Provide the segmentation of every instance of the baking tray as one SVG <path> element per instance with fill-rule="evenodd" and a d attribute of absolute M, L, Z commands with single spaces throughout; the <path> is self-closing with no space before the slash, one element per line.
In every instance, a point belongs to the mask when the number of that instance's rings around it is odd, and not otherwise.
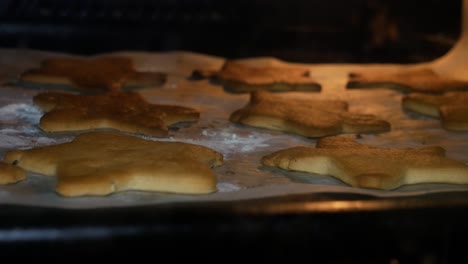
<path fill-rule="evenodd" d="M 128 56 L 134 59 L 139 70 L 164 72 L 168 74 L 168 80 L 164 87 L 154 87 L 138 90 L 150 103 L 177 104 L 195 108 L 201 112 L 200 120 L 194 125 L 171 130 L 168 138 L 144 138 L 152 140 L 181 141 L 207 146 L 223 154 L 225 160 L 224 165 L 214 169 L 218 176 L 218 192 L 207 195 L 188 195 L 142 192 L 125 192 L 103 197 L 64 198 L 54 193 L 55 178 L 29 174 L 28 180 L 12 185 L 0 186 L 1 204 L 15 204 L 65 208 L 88 208 L 149 205 L 182 202 L 234 201 L 298 194 L 325 193 L 350 193 L 380 197 L 412 196 L 442 192 L 468 192 L 468 185 L 442 184 L 421 184 L 404 186 L 392 191 L 385 191 L 350 187 L 333 177 L 280 170 L 262 167 L 260 161 L 262 156 L 280 149 L 301 145 L 314 146 L 317 140 L 286 133 L 243 126 L 229 122 L 229 114 L 247 104 L 249 98 L 248 94 L 235 94 L 225 91 L 223 87 L 206 80 L 198 81 L 188 80 L 193 69 L 219 69 L 225 59 L 186 52 L 156 53 L 138 53 L 122 52 L 113 54 Z M 310 68 L 312 77 L 323 85 L 322 92 L 290 92 L 281 94 L 285 99 L 292 98 L 340 99 L 347 101 L 351 112 L 373 114 L 390 122 L 392 127 L 391 132 L 376 134 L 361 134 L 358 139 L 355 134 L 343 135 L 371 145 L 382 147 L 419 147 L 438 145 L 446 149 L 448 157 L 468 162 L 468 133 L 447 131 L 442 129 L 438 120 L 403 111 L 401 107 L 401 92 L 384 89 L 364 90 L 345 90 L 348 72 L 361 69 L 395 71 L 403 65 L 301 65 L 297 66 Z M 17 83 L 18 74 L 29 68 L 37 67 L 42 59 L 58 55 L 33 51 L 3 50 L 1 55 L 2 81 L 0 107 L 0 155 L 12 149 L 42 146 L 70 141 L 77 133 L 46 133 L 37 126 L 42 113 L 32 102 L 32 96 L 53 88 L 45 86 L 23 87 Z M 271 58 L 255 58 L 242 61 L 252 65 L 288 65 L 288 63 Z"/>
<path fill-rule="evenodd" d="M 316 140 L 286 133 L 246 127 L 228 122 L 229 113 L 247 104 L 248 94 L 232 94 L 208 80 L 194 81 L 188 79 L 193 69 L 218 69 L 224 63 L 224 58 L 186 52 L 148 53 L 136 52 L 118 52 L 112 54 L 129 56 L 134 59 L 139 70 L 164 72 L 168 74 L 168 80 L 164 87 L 147 88 L 138 90 L 147 100 L 154 103 L 183 105 L 198 109 L 201 113 L 200 121 L 191 126 L 171 130 L 168 138 L 146 138 L 152 140 L 180 141 L 204 145 L 221 152 L 225 160 L 224 165 L 214 169 L 218 176 L 218 192 L 207 195 L 186 195 L 130 191 L 103 197 L 64 198 L 54 192 L 54 178 L 31 174 L 26 181 L 12 185 L 0 186 L 1 215 L 15 220 L 1 223 L 0 241 L 27 241 L 32 243 L 42 240 L 60 241 L 68 239 L 95 239 L 100 240 L 118 237 L 141 237 L 144 233 L 152 236 L 174 234 L 174 238 L 185 238 L 184 227 L 191 238 L 205 233 L 211 222 L 213 234 L 226 232 L 227 237 L 248 236 L 271 233 L 283 239 L 301 230 L 322 236 L 331 230 L 317 229 L 317 225 L 323 225 L 330 217 L 343 220 L 340 227 L 336 226 L 336 230 L 364 230 L 368 221 L 376 220 L 374 227 L 364 232 L 370 240 L 374 229 L 391 233 L 398 228 L 409 230 L 418 226 L 404 221 L 408 217 L 432 219 L 419 227 L 413 239 L 425 234 L 423 227 L 439 230 L 433 239 L 445 236 L 452 221 L 456 221 L 461 231 L 465 232 L 468 201 L 468 185 L 440 184 L 421 184 L 402 187 L 392 191 L 353 188 L 331 177 L 263 168 L 258 161 L 264 155 L 283 148 L 301 145 L 314 145 Z M 383 147 L 418 147 L 437 145 L 444 147 L 449 157 L 468 162 L 468 133 L 446 131 L 441 128 L 438 120 L 406 112 L 401 109 L 401 92 L 383 89 L 365 90 L 345 90 L 348 72 L 361 69 L 396 71 L 404 65 L 302 64 L 300 66 L 310 68 L 312 77 L 322 84 L 324 90 L 319 93 L 290 92 L 281 94 L 286 98 L 302 97 L 343 99 L 349 103 L 350 111 L 376 115 L 391 122 L 392 130 L 388 133 L 359 135 L 358 142 Z M 41 112 L 31 101 L 33 95 L 53 88 L 47 87 L 21 87 L 16 82 L 18 75 L 27 68 L 37 67 L 44 58 L 70 55 L 16 49 L 12 50 L 0 50 L 0 96 L 0 155 L 12 149 L 42 146 L 70 141 L 74 135 L 46 133 L 37 127 Z M 273 58 L 250 58 L 239 61 L 253 65 L 292 65 Z M 220 238 L 214 234 L 210 240 L 215 246 Z M 275 229 L 280 222 L 285 224 L 284 230 Z M 391 219 L 400 224 L 387 226 Z M 439 218 L 442 211 L 446 218 Z M 347 134 L 352 138 L 356 138 L 355 134 Z M 312 238 L 302 237 L 301 241 Z"/>

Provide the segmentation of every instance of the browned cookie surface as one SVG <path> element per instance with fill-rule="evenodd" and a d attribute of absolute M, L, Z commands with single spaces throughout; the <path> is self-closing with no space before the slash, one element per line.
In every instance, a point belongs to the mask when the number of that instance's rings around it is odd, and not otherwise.
<path fill-rule="evenodd" d="M 194 71 L 193 77 L 200 78 L 209 78 L 213 77 L 219 80 L 229 91 L 241 93 L 246 92 L 250 92 L 259 90 L 280 91 L 321 91 L 321 85 L 310 76 L 310 72 L 308 69 L 296 67 L 272 67 L 274 66 L 255 67 L 231 61 L 226 61 L 221 70 L 217 72 L 210 70 L 198 70 Z"/>
<path fill-rule="evenodd" d="M 167 78 L 163 73 L 141 72 L 136 71 L 133 62 L 130 58 L 122 57 L 102 57 L 92 59 L 70 58 L 56 58 L 45 60 L 42 64 L 40 68 L 28 70 L 20 76 L 21 80 L 30 82 L 56 84 L 68 84 L 83 90 L 88 90 L 119 91 L 123 85 L 132 86 L 162 85 Z"/>
<path fill-rule="evenodd" d="M 135 190 L 169 192 L 194 194 L 209 193 L 216 191 L 216 175 L 209 167 L 221 166 L 223 158 L 221 154 L 206 147 L 197 145 L 179 142 L 162 142 L 147 140 L 115 132 L 93 132 L 80 135 L 70 142 L 62 144 L 24 150 L 9 151 L 5 156 L 5 162 L 14 163 L 28 171 L 51 176 L 57 176 L 57 192 L 65 196 L 100 195 L 105 195 L 120 191 Z"/>
<path fill-rule="evenodd" d="M 390 130 L 390 125 L 389 123 L 374 116 L 348 112 L 348 106 L 346 102 L 337 100 L 325 100 L 297 99 L 285 98 L 280 95 L 262 91 L 251 93 L 250 101 L 245 107 L 234 112 L 229 119 L 233 122 L 240 123 L 245 125 L 289 132 L 308 137 L 319 137 L 343 133 L 371 133 L 384 132 Z"/>
<path fill-rule="evenodd" d="M 18 182 L 23 180 L 26 179 L 26 173 L 22 168 L 3 162 L 0 161 L 0 184 L 9 184 Z"/>
<path fill-rule="evenodd" d="M 408 110 L 435 117 L 440 117 L 443 128 L 450 130 L 455 130 L 468 131 L 468 92 L 451 92 L 443 95 L 430 95 L 418 93 L 410 94 L 403 97 L 402 104 L 403 108 Z"/>
<path fill-rule="evenodd" d="M 443 183 L 468 184 L 468 166 L 462 162 L 446 158 L 444 149 L 436 146 L 420 148 L 379 148 L 361 144 L 353 140 L 342 137 L 327 137 L 319 140 L 316 147 L 294 147 L 278 151 L 262 158 L 262 165 L 276 167 L 286 170 L 307 172 L 333 176 L 352 186 L 358 187 L 382 189 L 394 189 L 406 184 L 429 183 Z"/>
<path fill-rule="evenodd" d="M 145 100 L 137 92 L 115 92 L 102 95 L 82 95 L 54 92 L 36 94 L 33 101 L 46 112 L 40 120 L 40 127 L 46 131 L 52 132 L 71 131 L 78 131 L 109 128 L 132 133 L 138 133 L 158 137 L 164 137 L 168 135 L 168 126 L 172 125 L 179 122 L 190 122 L 197 121 L 199 117 L 199 112 L 191 108 L 171 105 L 158 105 L 149 103 Z"/>
<path fill-rule="evenodd" d="M 347 88 L 379 88 L 384 87 L 399 90 L 406 92 L 440 93 L 448 91 L 464 90 L 468 90 L 468 82 L 446 78 L 439 75 L 429 68 L 423 68 L 421 69 L 415 69 L 401 70 L 395 73 L 379 72 L 360 72 L 350 73 L 347 85 Z"/>

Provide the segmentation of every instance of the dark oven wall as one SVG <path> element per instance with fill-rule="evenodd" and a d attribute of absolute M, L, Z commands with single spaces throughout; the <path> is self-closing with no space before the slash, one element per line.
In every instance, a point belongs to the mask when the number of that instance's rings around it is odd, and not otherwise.
<path fill-rule="evenodd" d="M 232 58 L 259 56 L 273 56 L 290 61 L 307 62 L 397 62 L 408 63 L 429 60 L 444 54 L 453 44 L 459 35 L 461 1 L 431 0 L 286 0 L 158 0 L 1 0 L 0 5 L 0 46 L 6 48 L 27 48 L 68 52 L 80 54 L 91 54 L 119 50 L 165 51 L 172 50 L 187 50 Z"/>

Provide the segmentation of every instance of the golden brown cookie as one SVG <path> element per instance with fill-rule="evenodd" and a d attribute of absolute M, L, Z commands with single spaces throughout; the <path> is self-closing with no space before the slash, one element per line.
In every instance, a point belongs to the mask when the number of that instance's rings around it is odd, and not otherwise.
<path fill-rule="evenodd" d="M 87 91 L 119 91 L 122 86 L 158 86 L 164 84 L 166 79 L 165 74 L 152 72 L 137 72 L 131 58 L 121 57 L 100 57 L 91 59 L 71 58 L 53 58 L 44 61 L 40 68 L 28 70 L 19 77 L 22 81 L 47 84 L 59 84 L 70 85 L 79 89 Z"/>
<path fill-rule="evenodd" d="M 197 145 L 179 142 L 161 142 L 143 139 L 115 132 L 93 132 L 80 135 L 70 142 L 62 144 L 24 150 L 9 151 L 4 158 L 6 162 L 14 163 L 28 171 L 45 175 L 57 177 L 56 191 L 65 196 L 106 195 L 116 192 L 128 190 L 136 190 L 196 194 L 210 193 L 216 191 L 216 174 L 209 168 L 222 165 L 222 155 L 206 147 Z"/>
<path fill-rule="evenodd" d="M 347 85 L 347 89 L 360 88 L 381 88 L 383 87 L 398 90 L 405 92 L 443 93 L 447 91 L 468 90 L 468 82 L 446 78 L 437 74 L 429 68 L 423 68 L 421 69 L 401 70 L 400 72 L 394 73 L 378 72 L 368 73 L 364 72 L 360 73 L 350 73 Z"/>
<path fill-rule="evenodd" d="M 451 92 L 443 95 L 430 95 L 418 93 L 410 94 L 403 97 L 402 102 L 403 108 L 409 110 L 431 116 L 440 118 L 442 126 L 448 130 L 455 130 L 468 131 L 468 92 Z"/>
<path fill-rule="evenodd" d="M 54 92 L 47 92 L 36 95 L 33 99 L 34 103 L 40 107 L 46 112 L 42 117 L 40 121 L 40 127 L 46 131 L 52 132 L 69 131 L 80 131 L 109 128 L 132 133 L 138 133 L 158 137 L 164 137 L 168 135 L 168 126 L 181 122 L 193 122 L 198 120 L 199 116 L 199 112 L 191 108 L 169 105 L 158 105 L 149 103 L 143 99 L 141 95 L 135 92 L 115 92 L 102 95 L 82 95 Z"/>
<path fill-rule="evenodd" d="M 22 168 L 3 162 L 0 161 L 0 184 L 9 184 L 18 182 L 23 180 L 26 179 L 26 173 Z"/>
<path fill-rule="evenodd" d="M 333 176 L 354 187 L 372 188 L 390 190 L 407 184 L 430 183 L 441 183 L 468 184 L 468 166 L 461 162 L 454 160 L 445 157 L 445 149 L 435 146 L 416 149 L 410 148 L 381 148 L 365 145 L 343 137 L 328 137 L 319 139 L 316 147 L 296 147 L 282 150 L 263 157 L 262 162 L 264 166 L 278 167 L 285 170 L 300 171 Z"/>
<path fill-rule="evenodd" d="M 320 137 L 343 133 L 373 133 L 390 131 L 390 124 L 383 120 L 378 119 L 372 115 L 357 114 L 348 112 L 348 106 L 346 102 L 335 100 L 316 100 L 283 98 L 280 94 L 275 94 L 263 91 L 251 93 L 250 102 L 243 108 L 238 110 L 231 114 L 230 120 L 233 122 L 251 126 L 283 131 L 297 134 L 308 137 Z"/>
<path fill-rule="evenodd" d="M 322 86 L 312 78 L 308 69 L 294 67 L 275 67 L 271 66 L 267 67 L 255 67 L 231 61 L 226 61 L 221 70 L 217 72 L 209 70 L 195 70 L 192 75 L 193 78 L 215 78 L 223 84 L 228 91 L 239 93 L 251 92 L 260 90 L 279 91 L 320 91 Z"/>

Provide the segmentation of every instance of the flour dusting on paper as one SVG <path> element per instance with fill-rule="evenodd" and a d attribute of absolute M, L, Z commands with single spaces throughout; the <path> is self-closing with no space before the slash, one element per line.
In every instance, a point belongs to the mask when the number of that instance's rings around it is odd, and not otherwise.
<path fill-rule="evenodd" d="M 220 130 L 214 130 L 204 129 L 202 132 L 202 137 L 200 138 L 202 142 L 208 144 L 212 148 L 217 150 L 223 153 L 244 152 L 250 152 L 255 150 L 258 148 L 264 148 L 270 146 L 264 142 L 268 139 L 261 136 L 255 132 L 251 132 L 247 135 L 238 134 L 234 132 L 232 128 L 228 127 Z"/>
<path fill-rule="evenodd" d="M 17 103 L 19 104 L 10 104 L 0 107 L 0 147 L 9 149 L 31 147 L 48 145 L 62 143 L 70 140 L 70 137 L 56 139 L 47 137 L 46 133 L 39 128 L 39 122 L 43 113 L 39 108 L 31 104 Z"/>
<path fill-rule="evenodd" d="M 28 104 L 20 103 L 18 104 L 11 104 L 0 107 L 0 123 L 21 122 L 25 122 L 37 125 L 42 115 L 42 111 L 34 105 Z"/>
<path fill-rule="evenodd" d="M 221 182 L 217 184 L 217 188 L 218 192 L 231 192 L 240 190 L 242 188 L 237 185 L 231 183 L 225 182 Z"/>
<path fill-rule="evenodd" d="M 259 150 L 258 149 L 270 147 L 266 142 L 271 139 L 260 133 L 249 131 L 249 133 L 241 132 L 244 131 L 230 124 L 226 126 L 222 126 L 217 129 L 203 129 L 200 134 L 200 135 L 195 138 L 191 137 L 185 137 L 182 135 L 177 135 L 177 138 L 173 137 L 155 139 L 147 136 L 142 136 L 142 138 L 150 140 L 167 141 L 177 141 L 200 145 L 210 148 L 223 154 L 225 158 L 234 153 L 247 153 Z"/>

